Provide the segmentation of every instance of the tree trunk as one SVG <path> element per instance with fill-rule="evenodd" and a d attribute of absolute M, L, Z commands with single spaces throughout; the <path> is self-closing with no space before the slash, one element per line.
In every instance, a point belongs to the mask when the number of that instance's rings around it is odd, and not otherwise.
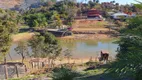
<path fill-rule="evenodd" d="M 28 66 L 24 65 L 25 69 L 25 72 L 27 72 L 27 67 Z"/>
<path fill-rule="evenodd" d="M 49 72 L 51 67 L 50 63 L 50 59 L 48 59 L 48 70 Z"/>
<path fill-rule="evenodd" d="M 23 55 L 22 60 L 23 65 L 24 63 L 24 61 L 25 57 Z"/>
<path fill-rule="evenodd" d="M 23 63 L 25 58 L 23 54 L 21 54 L 22 58 L 22 63 Z"/>
<path fill-rule="evenodd" d="M 7 61 L 6 58 L 7 57 L 4 57 L 4 61 L 5 67 L 4 65 L 5 75 L 5 79 L 8 79 L 8 73 L 6 61 Z"/>
<path fill-rule="evenodd" d="M 7 80 L 8 79 L 8 75 L 7 64 L 4 65 L 5 75 L 5 79 Z"/>
<path fill-rule="evenodd" d="M 17 77 L 18 79 L 19 75 L 18 69 L 16 64 L 15 66 Z"/>
<path fill-rule="evenodd" d="M 6 57 L 4 57 L 4 62 L 6 65 L 7 62 Z"/>

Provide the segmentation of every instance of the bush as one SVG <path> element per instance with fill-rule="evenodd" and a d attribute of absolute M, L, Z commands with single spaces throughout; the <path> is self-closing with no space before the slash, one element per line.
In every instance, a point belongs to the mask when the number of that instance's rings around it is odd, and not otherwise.
<path fill-rule="evenodd" d="M 53 78 L 52 76 L 53 80 L 72 80 L 76 77 L 80 76 L 80 74 L 75 71 L 72 70 L 64 67 L 60 67 L 62 68 L 57 68 L 53 70 Z"/>
<path fill-rule="evenodd" d="M 136 79 L 134 80 L 142 80 L 142 69 L 141 69 L 137 71 L 136 75 Z"/>

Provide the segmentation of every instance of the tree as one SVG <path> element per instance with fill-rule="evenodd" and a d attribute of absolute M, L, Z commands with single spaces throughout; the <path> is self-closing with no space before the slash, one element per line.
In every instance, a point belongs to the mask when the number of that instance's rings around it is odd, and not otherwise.
<path fill-rule="evenodd" d="M 117 58 L 116 62 L 114 62 L 113 67 L 116 67 L 111 70 L 112 71 L 117 72 L 119 76 L 124 77 L 128 76 L 131 77 L 135 77 L 136 73 L 142 73 L 138 71 L 141 71 L 142 67 L 141 68 L 142 64 L 142 58 L 141 60 L 142 54 L 142 48 L 141 50 L 142 44 L 142 32 L 141 34 L 142 26 L 142 16 L 138 16 L 138 17 L 133 18 L 128 21 L 128 26 L 120 31 L 124 36 L 121 39 L 120 38 L 118 51 Z"/>
<path fill-rule="evenodd" d="M 95 6 L 95 3 L 91 1 L 88 2 L 88 3 L 91 9 L 92 8 Z"/>
<path fill-rule="evenodd" d="M 29 42 L 32 49 L 33 54 L 32 55 L 36 58 L 48 58 L 49 64 L 49 66 L 53 67 L 54 66 L 54 62 L 56 58 L 60 55 L 61 51 L 62 50 L 60 45 L 58 41 L 54 35 L 50 33 L 47 33 L 46 31 L 46 33 L 34 36 L 32 40 Z"/>
<path fill-rule="evenodd" d="M 61 15 L 61 19 L 62 17 L 65 21 L 65 24 L 71 26 L 74 20 L 74 18 L 77 12 L 77 8 L 75 3 L 72 1 L 68 0 L 64 0 L 64 1 L 59 2 L 55 4 L 53 8 L 56 10 L 57 10 L 57 12 Z"/>
<path fill-rule="evenodd" d="M 49 64 L 52 64 L 49 66 L 54 67 L 54 62 L 57 57 L 60 56 L 62 48 L 61 47 L 59 42 L 53 34 L 49 33 L 45 33 L 43 36 L 45 37 L 45 41 L 43 42 L 47 45 L 43 48 L 45 49 L 43 50 L 45 54 L 46 54 L 48 58 Z"/>
<path fill-rule="evenodd" d="M 64 56 L 68 59 L 68 63 L 70 63 L 70 59 L 72 55 L 71 56 L 71 51 L 68 49 L 67 49 L 63 52 L 65 53 Z"/>
<path fill-rule="evenodd" d="M 19 44 L 18 45 L 15 49 L 15 50 L 17 53 L 17 54 L 21 55 L 22 59 L 22 64 L 25 58 L 28 54 L 28 47 L 27 42 L 21 41 L 17 43 Z"/>
<path fill-rule="evenodd" d="M 42 28 L 47 26 L 48 25 L 47 20 L 44 14 L 40 13 L 33 13 L 35 14 L 30 14 L 25 16 L 24 19 L 27 25 L 31 27 L 37 27 Z"/>
<path fill-rule="evenodd" d="M 6 64 L 6 56 L 9 52 L 9 50 L 11 46 L 12 40 L 11 39 L 11 35 L 17 32 L 17 28 L 16 17 L 18 16 L 15 15 L 16 13 L 12 11 L 6 10 L 4 10 L 0 9 L 1 16 L 0 17 L 0 47 L 1 45 L 0 49 L 0 53 L 1 59 L 4 59 L 4 63 Z M 5 65 L 4 69 L 5 67 L 5 78 L 8 79 L 7 65 Z"/>
<path fill-rule="evenodd" d="M 32 49 L 32 53 L 33 51 L 32 56 L 35 58 L 39 58 L 43 56 L 42 52 L 43 53 L 44 42 L 45 38 L 44 37 L 40 35 L 38 35 L 34 36 L 29 42 L 29 45 Z M 46 57 L 46 56 L 45 55 L 45 57 Z"/>
<path fill-rule="evenodd" d="M 53 28 L 59 27 L 59 29 L 62 25 L 62 20 L 60 18 L 60 13 L 59 15 L 57 11 L 54 11 L 50 13 L 51 17 L 50 22 L 50 27 Z"/>
<path fill-rule="evenodd" d="M 6 55 L 9 51 L 11 44 L 12 40 L 11 39 L 11 35 L 17 32 L 17 28 L 16 17 L 18 16 L 15 16 L 16 13 L 9 11 L 2 10 L 1 13 L 2 16 L 0 18 L 0 46 L 2 46 L 0 49 L 0 53 L 3 53 L 1 55 L 5 57 Z M 5 60 L 4 62 L 6 62 L 6 57 Z"/>

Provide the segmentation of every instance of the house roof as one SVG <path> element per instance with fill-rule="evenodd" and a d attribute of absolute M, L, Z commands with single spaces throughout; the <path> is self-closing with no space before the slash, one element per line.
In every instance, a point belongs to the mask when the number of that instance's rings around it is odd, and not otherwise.
<path fill-rule="evenodd" d="M 122 16 L 120 15 L 125 16 L 129 16 L 127 14 L 119 12 L 120 13 L 115 13 L 111 16 Z"/>

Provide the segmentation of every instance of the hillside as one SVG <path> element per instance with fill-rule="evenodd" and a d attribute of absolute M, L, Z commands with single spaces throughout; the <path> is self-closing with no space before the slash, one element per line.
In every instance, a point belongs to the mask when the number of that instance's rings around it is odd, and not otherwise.
<path fill-rule="evenodd" d="M 22 4 L 23 0 L 0 0 L 0 8 L 6 9 L 11 8 L 12 8 L 16 5 L 18 5 Z"/>
<path fill-rule="evenodd" d="M 19 7 L 24 9 L 30 6 L 32 5 L 30 4 L 40 3 L 42 1 L 48 1 L 46 0 L 0 0 L 0 8 L 7 9 L 12 8 L 17 5 L 21 6 Z"/>

